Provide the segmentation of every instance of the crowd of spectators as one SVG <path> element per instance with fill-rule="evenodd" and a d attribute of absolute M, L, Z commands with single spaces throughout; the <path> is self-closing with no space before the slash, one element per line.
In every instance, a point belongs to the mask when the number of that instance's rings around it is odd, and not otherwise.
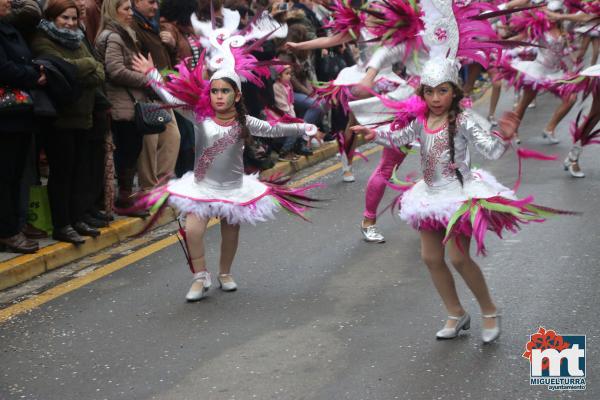
<path fill-rule="evenodd" d="M 148 211 L 128 211 L 138 192 L 146 191 L 173 174 L 180 176 L 194 167 L 194 129 L 191 123 L 169 109 L 172 119 L 161 134 L 144 134 L 135 130 L 134 107 L 136 102 L 159 102 L 147 87 L 147 77 L 132 69 L 132 58 L 136 53 L 150 54 L 158 68 L 171 70 L 182 61 L 194 66 L 199 60 L 207 25 L 212 30 L 211 8 L 218 27 L 234 23 L 241 29 L 267 15 L 287 27 L 287 36 L 269 39 L 255 55 L 260 60 L 278 59 L 286 63 L 272 68 L 272 78 L 263 80 L 262 88 L 244 81 L 243 88 L 249 114 L 263 119 L 293 117 L 315 124 L 331 139 L 332 133 L 346 125 L 343 113 L 319 102 L 314 95 L 314 82 L 334 79 L 340 69 L 353 64 L 352 49 L 345 47 L 314 51 L 293 51 L 286 49 L 285 42 L 300 42 L 328 34 L 324 26 L 330 14 L 324 4 L 310 0 L 252 0 L 34 0 L 0 0 L 0 95 L 12 90 L 32 103 L 29 107 L 13 108 L 0 102 L 0 250 L 31 254 L 39 249 L 38 241 L 48 233 L 28 223 L 29 187 L 46 182 L 52 222 L 51 236 L 56 240 L 77 244 L 100 234 L 98 228 L 106 227 L 114 218 L 114 212 L 143 218 Z M 312 153 L 311 144 L 305 138 L 278 140 L 255 140 L 253 145 L 246 147 L 244 156 L 247 169 L 255 171 L 271 167 L 275 158 L 289 162 Z"/>

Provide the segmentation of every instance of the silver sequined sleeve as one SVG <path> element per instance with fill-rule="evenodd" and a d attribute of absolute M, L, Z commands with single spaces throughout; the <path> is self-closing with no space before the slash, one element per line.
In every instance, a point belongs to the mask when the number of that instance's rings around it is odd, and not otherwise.
<path fill-rule="evenodd" d="M 149 83 L 152 88 L 157 95 L 163 103 L 174 106 L 183 106 L 173 109 L 185 118 L 193 122 L 196 122 L 195 115 L 191 110 L 187 108 L 184 102 L 170 94 L 164 87 L 162 84 L 162 77 L 160 73 L 157 69 L 154 69 L 148 73 L 148 77 Z"/>
<path fill-rule="evenodd" d="M 309 124 L 299 123 L 281 123 L 271 126 L 268 122 L 251 116 L 246 116 L 246 123 L 251 135 L 261 137 L 268 137 L 272 138 L 290 136 L 298 136 L 305 133 Z"/>
<path fill-rule="evenodd" d="M 395 131 L 391 130 L 390 124 L 382 126 L 376 129 L 375 128 L 376 136 L 374 140 L 377 143 L 389 148 L 393 148 L 394 147 L 399 148 L 407 145 L 414 141 L 417 137 L 417 128 L 418 122 L 414 119 L 410 124 L 401 130 Z"/>
<path fill-rule="evenodd" d="M 367 68 L 373 68 L 377 70 L 380 70 L 385 67 L 390 66 L 394 63 L 400 61 L 404 58 L 405 50 L 405 44 L 401 44 L 392 47 L 384 46 L 378 48 L 370 59 L 367 65 Z"/>
<path fill-rule="evenodd" d="M 480 153 L 486 158 L 492 160 L 499 159 L 505 152 L 510 142 L 504 140 L 492 132 L 489 123 L 479 115 L 469 111 L 464 111 L 459 118 L 459 134 L 464 136 L 467 141 Z"/>

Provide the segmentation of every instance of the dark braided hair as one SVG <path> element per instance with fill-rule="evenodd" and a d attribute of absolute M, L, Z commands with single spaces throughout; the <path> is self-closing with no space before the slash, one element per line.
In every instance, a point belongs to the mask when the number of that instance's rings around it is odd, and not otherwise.
<path fill-rule="evenodd" d="M 464 96 L 462 89 L 452 82 L 447 82 L 451 85 L 453 93 L 453 99 L 448 114 L 448 136 L 450 155 L 450 160 L 452 164 L 455 164 L 455 148 L 456 124 L 457 116 L 463 111 L 460 105 L 460 102 Z M 457 167 L 455 171 L 457 178 L 462 186 L 464 183 L 462 174 Z M 418 95 L 422 98 L 424 98 L 424 86 L 422 85 L 418 91 Z"/>
<path fill-rule="evenodd" d="M 238 122 L 240 129 L 240 138 L 242 138 L 246 146 L 252 145 L 254 143 L 253 138 L 246 124 L 246 119 L 247 111 L 245 106 L 243 96 L 239 101 L 235 103 L 236 113 L 236 121 Z M 224 81 L 231 85 L 236 93 L 241 92 L 237 85 L 232 79 L 225 77 L 221 78 L 218 78 Z"/>

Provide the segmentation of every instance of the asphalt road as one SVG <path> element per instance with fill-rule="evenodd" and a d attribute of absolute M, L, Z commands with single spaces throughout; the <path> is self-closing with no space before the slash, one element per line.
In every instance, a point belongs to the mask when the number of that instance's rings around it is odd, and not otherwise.
<path fill-rule="evenodd" d="M 328 185 L 319 196 L 331 199 L 322 209 L 311 211 L 312 223 L 304 223 L 281 212 L 277 221 L 242 227 L 240 248 L 233 269 L 240 289 L 232 294 L 213 289 L 202 302 L 189 304 L 183 300 L 191 279 L 179 246 L 174 245 L 0 325 L 0 399 L 78 400 L 107 399 L 223 400 L 230 399 L 513 399 L 600 398 L 599 353 L 600 216 L 597 201 L 600 190 L 600 165 L 596 149 L 590 148 L 581 160 L 588 177 L 577 180 L 570 178 L 557 162 L 528 161 L 520 195 L 533 194 L 539 204 L 585 212 L 582 217 L 564 217 L 528 227 L 501 240 L 489 236 L 489 257 L 477 257 L 502 313 L 502 336 L 495 344 L 483 346 L 480 338 L 481 320 L 477 305 L 465 285 L 458 281 L 459 292 L 473 319 L 471 330 L 452 341 L 438 342 L 433 338 L 446 316 L 420 257 L 418 234 L 388 213 L 379 219 L 388 242 L 384 244 L 364 244 L 358 229 L 362 211 L 365 182 L 378 161 L 379 153 L 356 165 L 357 183 L 342 184 L 338 171 L 319 179 Z M 543 386 L 529 386 L 529 362 L 520 356 L 529 337 L 540 326 L 555 330 L 560 334 L 587 334 L 587 389 L 582 392 L 550 392 Z M 542 96 L 536 109 L 528 111 L 521 133 L 524 146 L 565 155 L 569 147 L 566 122 L 560 125 L 561 145 L 545 146 L 539 136 L 557 101 L 550 96 Z M 515 156 L 510 153 L 495 163 L 474 160 L 505 183 L 512 186 L 516 173 Z M 219 240 L 219 227 L 212 227 L 207 234 L 209 268 L 216 272 Z M 411 156 L 402 167 L 402 174 L 418 169 L 418 155 Z M 504 96 L 500 109 L 509 107 L 512 96 Z"/>

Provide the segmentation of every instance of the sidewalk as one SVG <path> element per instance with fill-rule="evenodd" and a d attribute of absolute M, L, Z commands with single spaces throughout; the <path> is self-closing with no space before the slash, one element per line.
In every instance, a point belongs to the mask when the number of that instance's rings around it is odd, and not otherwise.
<path fill-rule="evenodd" d="M 0 253 L 0 290 L 18 285 L 46 272 L 50 271 L 124 241 L 140 232 L 146 224 L 145 220 L 138 218 L 117 218 L 109 227 L 100 229 L 101 235 L 96 238 L 88 238 L 84 244 L 79 246 L 47 239 L 40 241 L 40 249 L 37 253 L 29 255 L 21 255 L 13 253 Z M 272 168 L 261 173 L 261 177 L 266 178 L 277 174 L 285 176 L 290 175 L 316 164 L 335 155 L 337 151 L 337 142 L 329 142 L 315 149 L 312 156 L 300 158 L 297 162 L 279 162 Z M 161 226 L 173 221 L 176 216 L 174 211 L 169 209 L 157 222 L 157 226 Z M 363 142 L 359 141 L 359 145 Z"/>

